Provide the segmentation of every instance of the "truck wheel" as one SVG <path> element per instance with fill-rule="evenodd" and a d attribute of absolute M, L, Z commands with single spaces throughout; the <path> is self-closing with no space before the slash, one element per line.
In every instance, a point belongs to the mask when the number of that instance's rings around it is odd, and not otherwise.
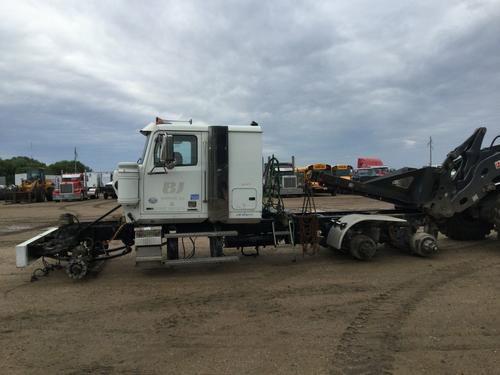
<path fill-rule="evenodd" d="M 456 214 L 448 220 L 445 224 L 442 232 L 448 237 L 454 240 L 463 241 L 482 240 L 485 236 L 489 234 L 493 226 L 492 224 L 479 219 L 475 219 L 462 212 L 463 213 Z"/>
<path fill-rule="evenodd" d="M 46 198 L 45 195 L 45 193 L 43 189 L 44 188 L 38 187 L 35 192 L 35 201 L 38 202 L 44 202 Z"/>
<path fill-rule="evenodd" d="M 376 251 L 376 244 L 374 240 L 370 237 L 362 234 L 358 234 L 353 237 L 350 242 L 350 246 L 349 248 L 351 255 L 357 259 L 362 260 L 369 260 L 375 255 Z"/>

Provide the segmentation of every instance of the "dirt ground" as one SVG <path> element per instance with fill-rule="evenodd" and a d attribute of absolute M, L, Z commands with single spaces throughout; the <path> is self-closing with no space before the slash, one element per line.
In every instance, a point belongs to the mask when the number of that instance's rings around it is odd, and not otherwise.
<path fill-rule="evenodd" d="M 57 221 L 59 214 L 69 211 L 84 219 L 96 218 L 115 205 L 116 201 L 93 200 L 83 202 L 0 205 L 0 374 L 7 374 L 268 374 L 389 373 L 412 374 L 487 374 L 500 373 L 500 247 L 494 236 L 482 242 L 457 242 L 440 237 L 440 254 L 430 259 L 415 257 L 384 247 L 372 261 L 362 262 L 324 248 L 315 256 L 302 256 L 300 247 L 265 248 L 259 258 L 244 257 L 239 263 L 197 266 L 172 269 L 142 270 L 135 267 L 133 254 L 109 261 L 99 272 L 80 282 L 71 281 L 63 271 L 56 271 L 32 284 L 29 277 L 36 266 L 16 270 L 14 247 Z M 316 198 L 317 207 L 324 210 L 387 207 L 382 203 L 357 197 L 340 196 Z M 287 199 L 287 206 L 300 207 L 301 199 Z M 199 239 L 199 248 L 206 245 Z"/>

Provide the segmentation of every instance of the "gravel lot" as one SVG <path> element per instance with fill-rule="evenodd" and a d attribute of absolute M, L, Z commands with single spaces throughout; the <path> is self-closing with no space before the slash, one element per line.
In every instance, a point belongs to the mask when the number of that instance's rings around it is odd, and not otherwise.
<path fill-rule="evenodd" d="M 80 282 L 71 281 L 63 271 L 56 271 L 34 283 L 29 280 L 34 267 L 16 270 L 14 247 L 57 221 L 59 214 L 70 211 L 82 220 L 95 218 L 115 205 L 115 201 L 92 200 L 83 202 L 0 205 L 0 366 L 2 374 L 154 374 L 177 373 L 200 374 L 274 374 L 383 373 L 494 374 L 500 370 L 500 247 L 495 235 L 482 242 L 457 242 L 440 237 L 440 253 L 432 259 L 414 257 L 386 247 L 371 262 L 361 262 L 323 248 L 316 256 L 302 256 L 300 247 L 266 248 L 258 258 L 246 257 L 234 264 L 195 266 L 173 269 L 143 270 L 135 268 L 133 254 L 110 261 L 99 272 Z M 316 198 L 317 207 L 323 210 L 389 207 L 385 203 L 352 196 L 325 197 Z M 285 200 L 288 207 L 300 207 L 301 198 Z M 198 246 L 206 251 L 206 242 L 199 240 Z"/>

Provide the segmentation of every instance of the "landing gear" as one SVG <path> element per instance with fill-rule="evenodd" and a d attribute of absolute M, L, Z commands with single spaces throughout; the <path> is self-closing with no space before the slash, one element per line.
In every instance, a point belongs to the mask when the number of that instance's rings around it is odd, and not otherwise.
<path fill-rule="evenodd" d="M 209 238 L 210 246 L 210 253 L 211 257 L 220 257 L 224 256 L 223 249 L 223 241 L 222 237 L 211 237 Z"/>
<path fill-rule="evenodd" d="M 170 260 L 174 260 L 179 259 L 179 247 L 178 242 L 179 244 L 178 238 L 168 238 L 167 241 L 167 259 Z"/>

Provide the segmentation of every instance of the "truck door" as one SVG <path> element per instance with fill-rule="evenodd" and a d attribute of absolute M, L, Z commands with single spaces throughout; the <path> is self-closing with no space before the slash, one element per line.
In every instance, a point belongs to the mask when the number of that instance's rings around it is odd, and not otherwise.
<path fill-rule="evenodd" d="M 167 132 L 156 132 L 146 162 L 146 169 L 142 187 L 143 197 L 141 207 L 142 212 L 145 216 L 161 214 L 161 218 L 168 219 L 171 215 L 175 218 L 199 218 L 203 210 L 202 203 L 203 174 L 204 156 L 202 152 L 203 141 L 201 132 L 191 132 L 169 131 L 168 134 L 173 136 L 175 162 L 172 169 L 160 164 L 162 137 L 166 136 Z"/>

